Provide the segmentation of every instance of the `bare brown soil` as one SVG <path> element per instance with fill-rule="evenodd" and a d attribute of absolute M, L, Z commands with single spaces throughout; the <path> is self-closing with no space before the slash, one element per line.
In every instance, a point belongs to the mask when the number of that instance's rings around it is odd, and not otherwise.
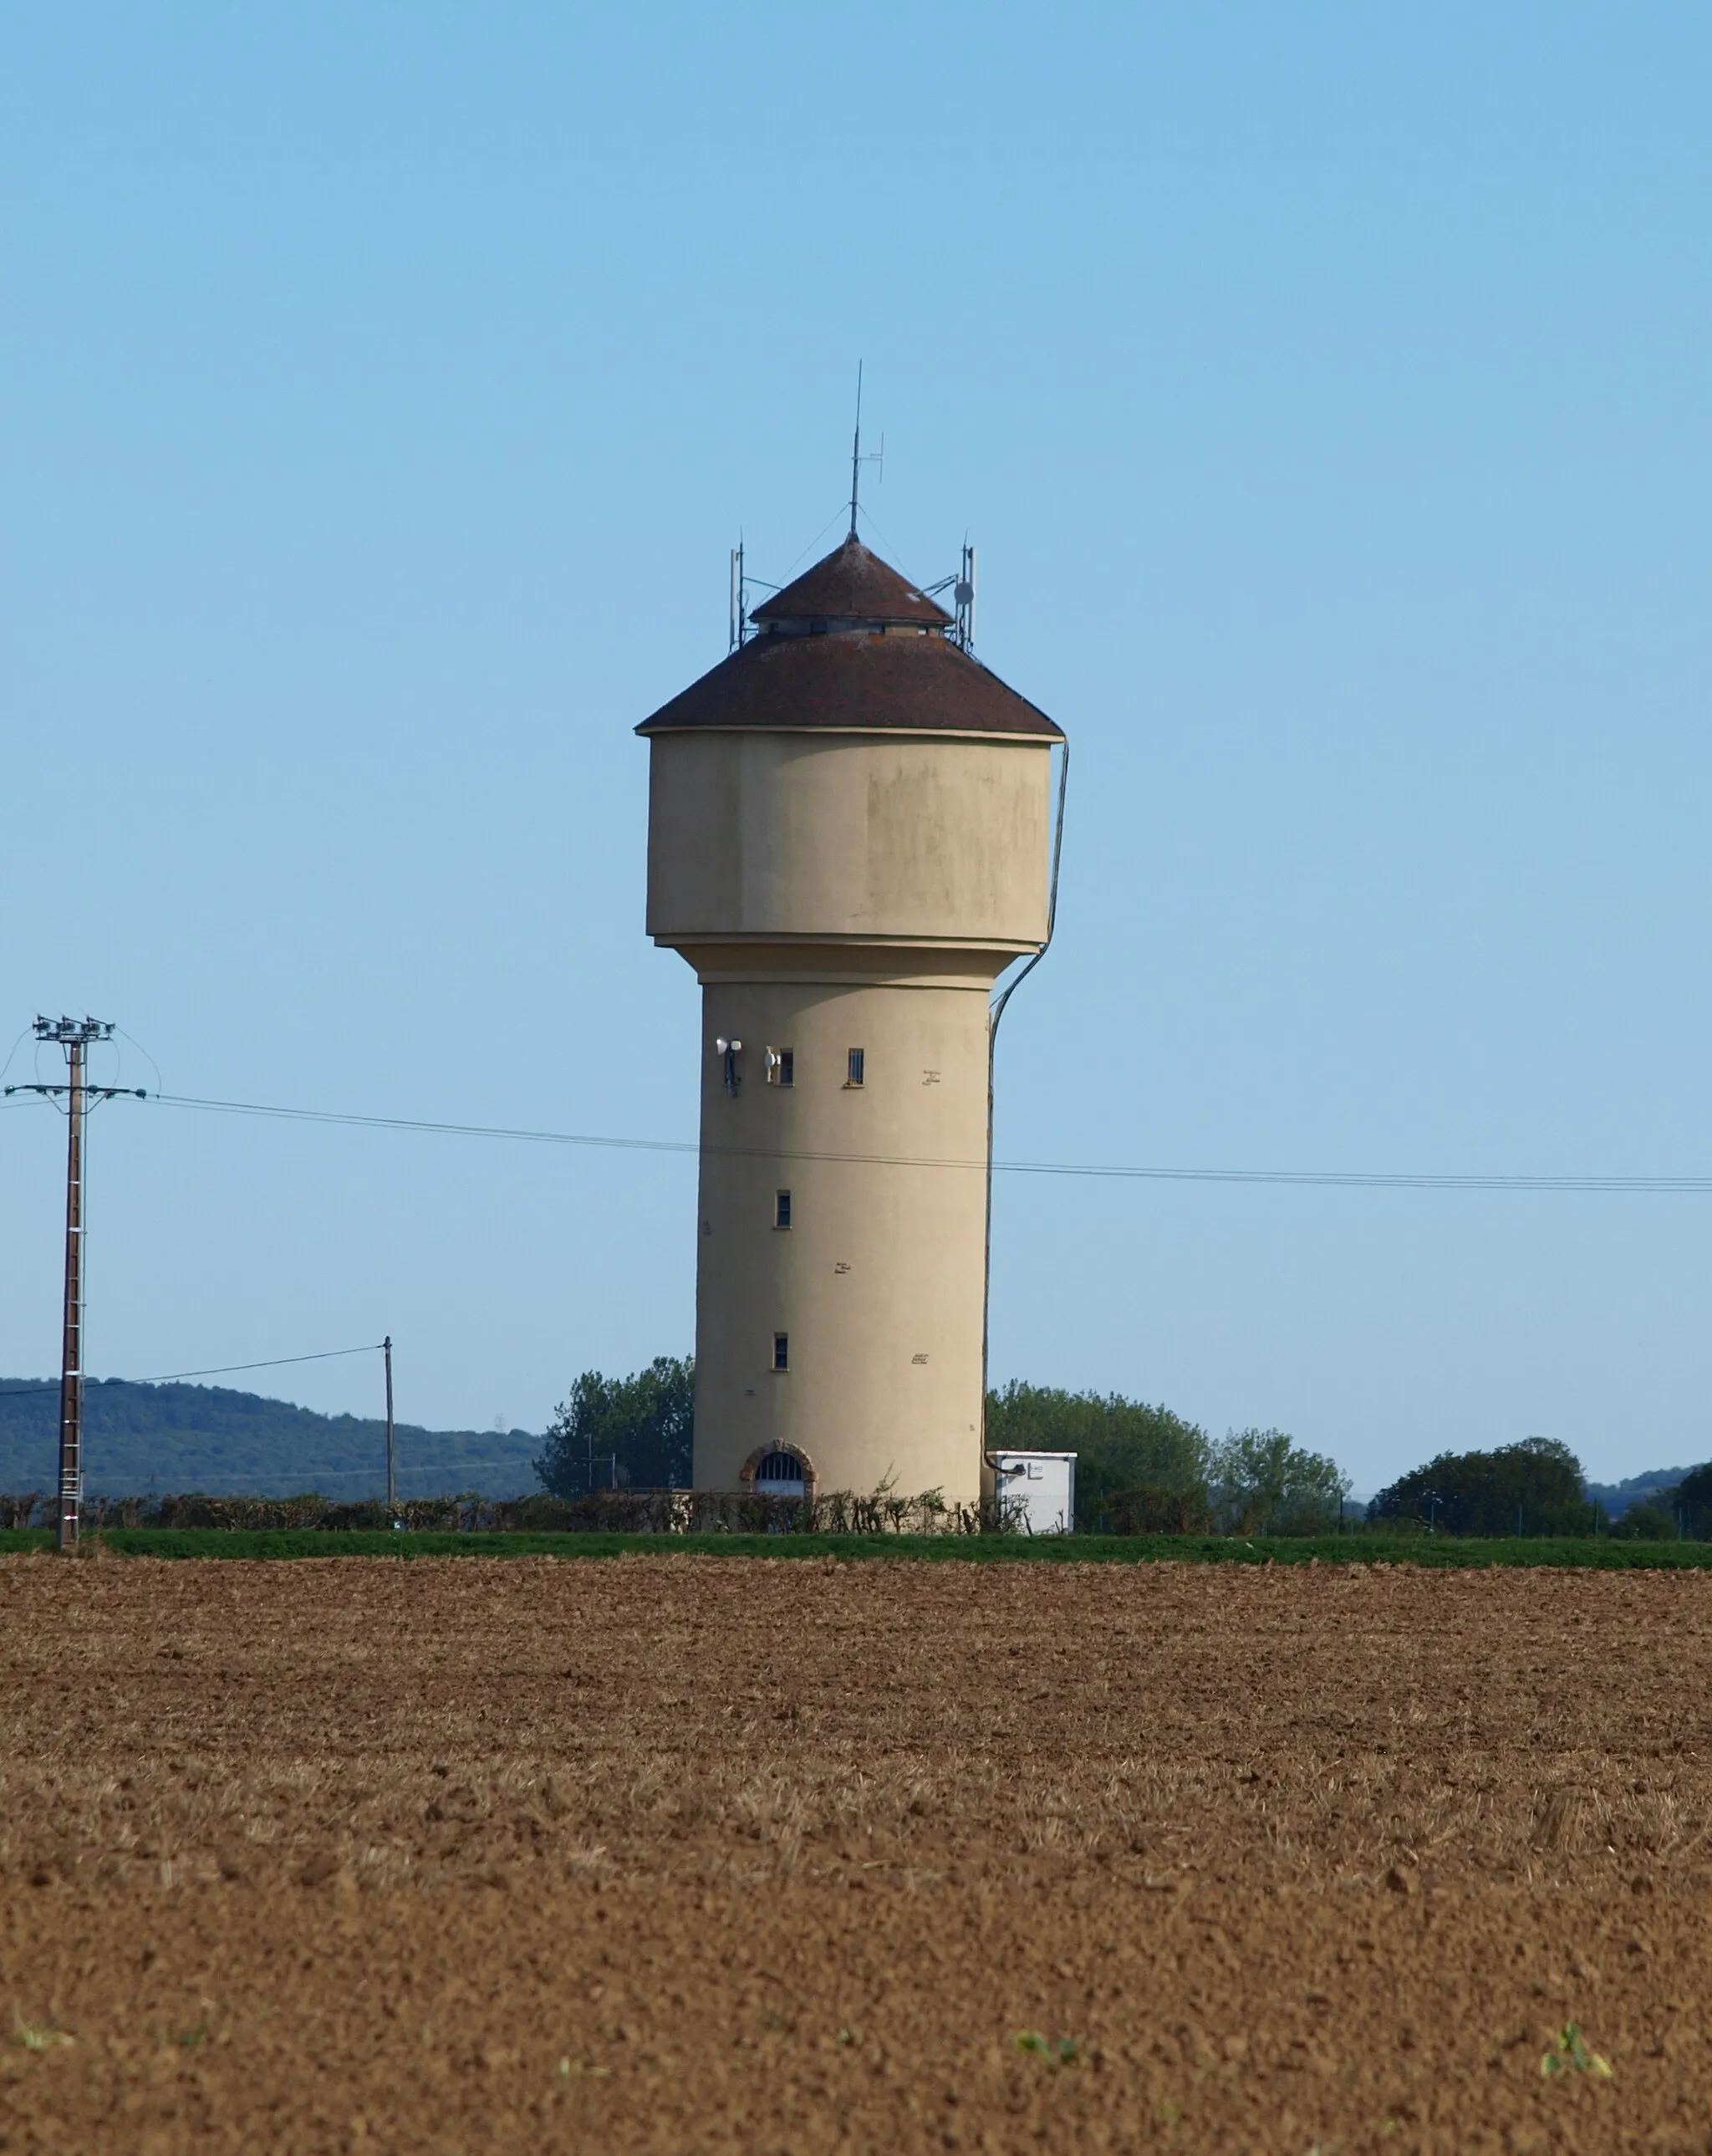
<path fill-rule="evenodd" d="M 155 1563 L 0 1560 L 7 1650 L 0 1748 L 0 2148 L 177 2156 L 177 2151 L 848 2151 L 1141 2149 L 1233 2152 L 1712 2149 L 1712 1577 L 1697 1574 L 715 1561 Z M 1540 2056 L 1570 2020 L 1612 2071 L 1540 2076 Z M 1031 2030 L 1073 2058 L 1017 2047 Z"/>

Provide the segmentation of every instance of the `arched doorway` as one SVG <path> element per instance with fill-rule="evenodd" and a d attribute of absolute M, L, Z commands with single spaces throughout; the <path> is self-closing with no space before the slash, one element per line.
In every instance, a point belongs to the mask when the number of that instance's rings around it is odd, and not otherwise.
<path fill-rule="evenodd" d="M 796 1453 L 776 1448 L 765 1454 L 755 1466 L 752 1487 L 758 1496 L 802 1499 L 807 1490 L 803 1463 Z"/>

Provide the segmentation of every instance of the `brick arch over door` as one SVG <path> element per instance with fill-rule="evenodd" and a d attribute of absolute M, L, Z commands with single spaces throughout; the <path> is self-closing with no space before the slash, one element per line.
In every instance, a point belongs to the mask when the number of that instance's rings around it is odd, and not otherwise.
<path fill-rule="evenodd" d="M 754 1494 L 756 1486 L 756 1472 L 762 1460 L 776 1453 L 783 1453 L 796 1459 L 802 1467 L 805 1498 L 812 1499 L 816 1496 L 820 1478 L 813 1462 L 802 1449 L 792 1444 L 769 1442 L 756 1448 L 746 1460 L 741 1471 L 741 1479 L 745 1493 Z"/>

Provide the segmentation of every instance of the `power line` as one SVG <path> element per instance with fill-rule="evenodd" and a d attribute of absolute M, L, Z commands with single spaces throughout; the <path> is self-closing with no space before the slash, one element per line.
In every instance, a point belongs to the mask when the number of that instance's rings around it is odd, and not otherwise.
<path fill-rule="evenodd" d="M 1152 1167 L 1106 1163 L 994 1160 L 995 1173 L 1208 1184 L 1534 1194 L 1712 1194 L 1712 1176 L 1559 1175 Z M 821 1161 L 880 1166 L 936 1167 L 984 1172 L 986 1161 L 764 1147 L 700 1146 L 693 1141 L 622 1137 L 514 1127 L 476 1125 L 309 1109 L 161 1093 L 153 1096 L 165 1106 L 345 1127 L 623 1151 Z"/>
<path fill-rule="evenodd" d="M 161 1093 L 154 1096 L 157 1102 L 170 1106 L 207 1111 L 310 1122 L 443 1135 L 454 1135 L 591 1147 L 695 1154 L 700 1149 L 695 1142 L 605 1137 L 509 1127 L 477 1126 L 441 1121 L 397 1118 L 342 1111 L 320 1111 Z"/>
<path fill-rule="evenodd" d="M 340 1350 L 255 1361 L 239 1364 L 187 1371 L 144 1378 L 105 1381 L 158 1384 L 181 1381 L 205 1375 L 233 1373 L 384 1351 L 386 1342 Z M 58 1385 L 34 1385 L 0 1390 L 0 1399 L 59 1391 Z"/>
<path fill-rule="evenodd" d="M 129 1381 L 138 1383 L 164 1383 L 204 1375 L 228 1373 L 380 1352 L 387 1343 L 364 1343 L 356 1348 L 248 1363 L 241 1364 L 182 1372 L 154 1378 Z"/>

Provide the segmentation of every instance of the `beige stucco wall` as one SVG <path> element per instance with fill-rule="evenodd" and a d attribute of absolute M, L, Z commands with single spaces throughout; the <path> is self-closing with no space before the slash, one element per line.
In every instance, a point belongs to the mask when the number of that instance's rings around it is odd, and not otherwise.
<path fill-rule="evenodd" d="M 972 1501 L 979 1492 L 987 1005 L 993 976 L 1046 934 L 1050 757 L 1048 742 L 761 732 L 661 735 L 653 737 L 648 927 L 695 965 L 703 986 L 695 1481 L 700 1487 L 734 1489 L 758 1449 L 792 1446 L 813 1466 L 821 1490 L 942 1489 L 949 1499 Z M 795 1083 L 789 1090 L 765 1083 L 766 1048 L 792 1051 Z M 740 1091 L 727 1094 L 717 1038 L 741 1040 Z M 864 1050 L 864 1084 L 846 1086 L 848 1050 Z M 792 1191 L 792 1226 L 773 1226 L 779 1189 Z M 774 1334 L 789 1337 L 789 1371 L 772 1370 Z"/>
<path fill-rule="evenodd" d="M 648 932 L 663 943 L 716 935 L 903 938 L 1033 947 L 1046 933 L 1048 742 L 766 732 L 702 732 L 655 736 L 651 743 Z"/>
<path fill-rule="evenodd" d="M 698 1486 L 732 1489 L 756 1446 L 794 1445 L 811 1461 L 823 1488 L 870 1491 L 889 1476 L 906 1494 L 942 1486 L 949 1497 L 973 1500 L 978 1491 L 984 1190 L 987 989 L 727 983 L 704 988 L 695 1459 Z M 763 1082 L 766 1045 L 793 1050 L 795 1084 L 788 1090 Z M 743 1040 L 739 1094 L 725 1092 L 717 1037 Z M 849 1048 L 864 1050 L 864 1084 L 857 1090 L 844 1084 Z M 789 1373 L 771 1368 L 775 1332 L 789 1337 Z M 792 1192 L 792 1227 L 773 1226 L 778 1189 Z"/>

